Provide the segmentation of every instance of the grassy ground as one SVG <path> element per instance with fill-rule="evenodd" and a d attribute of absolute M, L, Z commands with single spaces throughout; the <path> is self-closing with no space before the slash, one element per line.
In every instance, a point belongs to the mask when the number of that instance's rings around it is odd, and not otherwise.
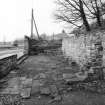
<path fill-rule="evenodd" d="M 43 73 L 47 71 L 48 71 L 52 70 L 51 71 L 56 69 L 57 70 L 63 73 L 71 73 L 78 72 L 78 70 L 79 70 L 77 66 L 72 66 L 68 65 L 62 57 L 59 57 L 51 55 L 50 56 L 46 55 L 38 55 L 36 56 L 32 56 L 27 59 L 20 67 L 19 74 L 21 76 L 33 77 L 39 73 Z M 66 92 L 63 94 L 62 95 L 62 100 L 60 101 L 51 102 L 52 99 L 50 97 L 46 96 L 34 95 L 36 96 L 32 95 L 29 99 L 24 99 L 23 101 L 25 105 L 105 105 L 105 95 L 89 92 L 83 91 L 79 91 L 75 90 L 77 91 L 70 91 Z"/>

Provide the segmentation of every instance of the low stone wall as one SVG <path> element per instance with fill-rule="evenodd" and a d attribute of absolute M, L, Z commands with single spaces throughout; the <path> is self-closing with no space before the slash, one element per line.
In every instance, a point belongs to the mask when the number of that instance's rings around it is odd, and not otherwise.
<path fill-rule="evenodd" d="M 11 70 L 15 68 L 17 64 L 17 55 L 13 55 L 0 59 L 0 79 L 7 75 L 10 71 Z"/>

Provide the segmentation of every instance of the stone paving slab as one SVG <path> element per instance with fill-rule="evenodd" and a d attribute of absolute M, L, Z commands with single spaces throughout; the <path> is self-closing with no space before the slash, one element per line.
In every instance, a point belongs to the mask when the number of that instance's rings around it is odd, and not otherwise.
<path fill-rule="evenodd" d="M 50 88 L 48 87 L 42 87 L 40 90 L 40 94 L 45 95 L 50 95 L 51 93 Z"/>
<path fill-rule="evenodd" d="M 44 86 L 42 85 L 44 84 L 40 83 L 40 80 L 33 80 L 32 85 L 31 95 L 32 94 L 34 94 L 39 93 L 40 89 L 40 86 Z"/>
<path fill-rule="evenodd" d="M 29 98 L 30 97 L 31 89 L 32 88 L 23 88 L 22 90 L 21 88 L 20 95 L 24 98 Z"/>
<path fill-rule="evenodd" d="M 15 77 L 17 78 L 13 78 L 9 80 L 8 80 L 6 84 L 7 84 L 7 87 L 4 88 L 0 90 L 0 94 L 19 94 L 19 77 Z"/>
<path fill-rule="evenodd" d="M 7 81 L 7 85 L 8 83 L 7 87 L 0 90 L 0 94 L 19 94 L 23 97 L 29 97 L 31 92 L 32 82 L 32 78 L 20 77 L 14 77 L 16 78 L 11 78 L 11 79 Z"/>
<path fill-rule="evenodd" d="M 15 77 L 17 78 L 13 78 L 8 81 L 8 87 L 13 87 L 19 85 L 19 77 Z"/>
<path fill-rule="evenodd" d="M 22 83 L 20 83 L 24 89 L 26 87 L 27 88 L 32 86 L 32 78 L 29 78 L 27 79 L 19 81 Z"/>

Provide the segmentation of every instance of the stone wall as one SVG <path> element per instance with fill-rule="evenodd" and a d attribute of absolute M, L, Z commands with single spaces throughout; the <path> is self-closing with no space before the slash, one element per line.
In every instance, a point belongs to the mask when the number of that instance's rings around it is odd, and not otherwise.
<path fill-rule="evenodd" d="M 105 35 L 104 37 L 105 32 L 92 32 L 91 34 L 87 34 L 85 37 L 85 35 L 81 35 L 81 36 L 77 38 L 78 37 L 72 36 L 73 37 L 63 39 L 62 44 L 62 50 L 65 57 L 70 59 L 71 61 L 71 59 L 75 61 L 79 64 L 82 69 L 84 68 L 86 71 L 86 66 L 89 69 L 91 65 L 89 64 L 93 62 L 93 61 L 97 61 L 99 63 L 98 61 L 100 60 L 102 66 L 104 65 L 105 61 L 105 59 L 102 58 L 105 58 L 105 52 L 104 54 L 105 50 Z M 101 46 L 100 48 L 103 47 L 103 50 L 101 51 L 99 51 L 98 47 Z M 102 55 L 100 59 L 97 58 L 97 56 L 99 56 Z M 98 42 L 100 39 L 100 45 L 98 45 L 98 44 L 97 40 Z M 94 59 L 93 60 L 93 55 L 96 58 Z M 96 66 L 95 64 L 94 66 Z"/>
<path fill-rule="evenodd" d="M 13 55 L 0 59 L 0 79 L 7 75 L 10 71 L 11 70 L 15 68 L 17 64 L 17 55 Z"/>
<path fill-rule="evenodd" d="M 74 36 L 71 37 L 63 39 L 62 44 L 62 50 L 65 57 L 71 59 L 75 61 L 82 66 L 83 64 L 84 62 L 85 64 L 86 58 L 87 57 L 88 57 L 90 53 L 90 46 L 92 45 L 88 45 L 85 41 L 85 40 L 89 43 L 85 38 L 84 40 L 84 36 L 82 36 L 78 38 Z"/>

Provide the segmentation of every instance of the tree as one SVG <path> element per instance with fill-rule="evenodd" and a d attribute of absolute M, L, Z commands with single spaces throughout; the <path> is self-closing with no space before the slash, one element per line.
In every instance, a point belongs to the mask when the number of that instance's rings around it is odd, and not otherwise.
<path fill-rule="evenodd" d="M 47 37 L 46 33 L 42 33 L 44 34 L 41 34 L 41 38 L 45 40 L 47 39 Z"/>
<path fill-rule="evenodd" d="M 59 7 L 55 14 L 56 19 L 59 20 L 64 21 L 68 23 L 77 26 L 75 27 L 81 27 L 81 25 L 84 25 L 85 26 L 87 31 L 90 31 L 90 27 L 88 22 L 87 19 L 84 9 L 83 1 L 81 0 L 57 0 L 56 2 L 59 6 Z M 80 23 L 78 24 L 82 23 L 80 26 L 77 24 Z"/>
<path fill-rule="evenodd" d="M 97 21 L 98 26 L 102 26 L 102 22 L 100 21 L 102 21 L 102 17 L 105 13 L 105 7 L 104 6 L 105 0 L 82 0 L 83 4 L 84 4 L 88 11 L 87 14 L 88 12 L 87 17 L 88 15 L 88 19 L 96 19 Z"/>
<path fill-rule="evenodd" d="M 18 47 L 18 40 L 16 40 L 13 42 L 13 46 Z"/>

